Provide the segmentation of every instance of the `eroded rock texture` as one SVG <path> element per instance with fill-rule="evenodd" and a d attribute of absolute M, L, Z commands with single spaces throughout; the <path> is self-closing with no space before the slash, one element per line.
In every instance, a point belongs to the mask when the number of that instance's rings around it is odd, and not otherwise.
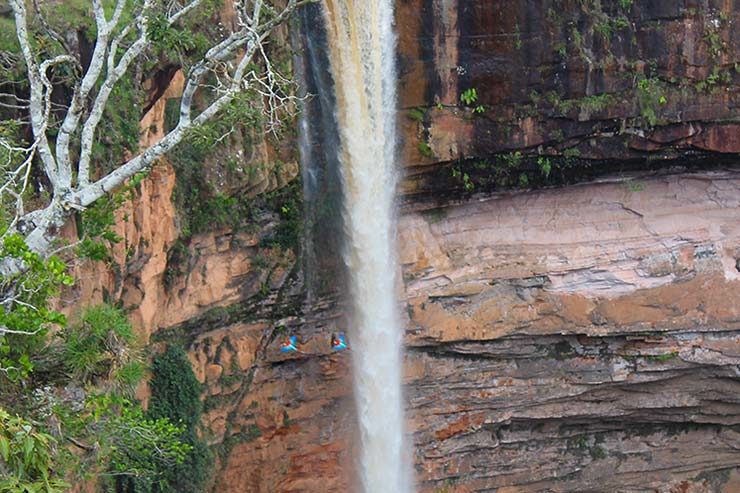
<path fill-rule="evenodd" d="M 737 226 L 740 174 L 720 174 L 671 176 L 641 180 L 638 192 L 634 183 L 604 183 L 542 192 L 507 195 L 437 211 L 409 215 L 402 219 L 402 253 L 409 317 L 409 406 L 422 482 L 429 492 L 450 482 L 455 491 L 665 491 L 684 481 L 700 491 L 720 491 L 721 480 L 710 472 L 740 465 L 738 381 L 740 308 L 737 261 L 740 231 Z"/>
<path fill-rule="evenodd" d="M 740 362 L 740 317 L 738 272 L 740 173 L 720 172 L 697 175 L 669 175 L 628 182 L 615 180 L 563 189 L 507 194 L 441 209 L 406 213 L 401 219 L 400 238 L 407 320 L 406 392 L 419 491 L 658 491 L 735 492 L 738 484 L 734 468 L 740 465 L 740 413 L 738 369 Z M 206 424 L 224 457 L 216 491 L 346 491 L 351 487 L 352 445 L 351 382 L 347 354 L 328 355 L 328 334 L 342 325 L 341 306 L 328 301 L 309 312 L 282 307 L 281 314 L 251 310 L 253 321 L 231 324 L 231 317 L 198 335 L 191 344 L 199 376 L 208 383 Z M 301 336 L 303 353 L 287 358 L 279 354 L 276 336 L 285 327 Z"/>

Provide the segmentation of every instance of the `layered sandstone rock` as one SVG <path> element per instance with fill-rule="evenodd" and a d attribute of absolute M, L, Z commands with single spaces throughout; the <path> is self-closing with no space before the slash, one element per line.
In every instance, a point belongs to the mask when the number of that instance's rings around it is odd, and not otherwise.
<path fill-rule="evenodd" d="M 740 410 L 737 366 L 740 362 L 740 310 L 734 301 L 740 290 L 738 271 L 740 173 L 720 172 L 700 175 L 667 175 L 628 182 L 616 180 L 563 189 L 507 194 L 438 210 L 407 213 L 401 219 L 400 238 L 407 320 L 406 392 L 417 477 L 421 491 L 720 491 L 733 492 L 739 477 L 731 470 L 740 465 Z M 204 331 L 191 345 L 201 376 L 208 384 L 210 409 L 205 420 L 215 441 L 228 444 L 216 491 L 345 491 L 351 486 L 351 391 L 347 354 L 329 355 L 328 334 L 342 325 L 341 306 L 332 304 L 279 317 L 273 312 L 257 313 L 254 320 Z M 299 335 L 304 353 L 286 358 L 279 353 L 276 335 L 284 327 Z M 241 376 L 237 379 L 224 378 L 222 372 Z"/>
<path fill-rule="evenodd" d="M 671 485 L 692 484 L 696 491 L 734 491 L 719 487 L 730 476 L 711 473 L 740 465 L 740 436 L 733 427 L 740 422 L 737 366 L 740 361 L 740 321 L 738 269 L 740 174 L 716 173 L 707 175 L 664 176 L 641 180 L 638 192 L 634 182 L 608 182 L 541 192 L 505 195 L 440 211 L 408 215 L 402 219 L 401 240 L 409 317 L 409 408 L 423 490 L 434 491 L 449 481 L 455 491 L 653 491 L 670 491 Z"/>

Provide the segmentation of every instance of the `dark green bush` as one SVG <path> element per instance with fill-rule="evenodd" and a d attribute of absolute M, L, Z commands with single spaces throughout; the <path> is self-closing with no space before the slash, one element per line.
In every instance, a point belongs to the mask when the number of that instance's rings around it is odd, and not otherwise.
<path fill-rule="evenodd" d="M 210 478 L 213 462 L 211 453 L 204 441 L 197 436 L 197 428 L 202 410 L 200 398 L 201 387 L 194 374 L 186 353 L 180 347 L 170 346 L 164 353 L 155 357 L 152 366 L 152 378 L 150 384 L 152 394 L 147 415 L 151 419 L 167 418 L 174 423 L 182 425 L 184 429 L 181 440 L 192 448 L 181 464 L 175 465 L 165 472 L 159 482 L 152 485 L 150 490 L 138 488 L 134 491 L 152 493 L 202 493 Z"/>

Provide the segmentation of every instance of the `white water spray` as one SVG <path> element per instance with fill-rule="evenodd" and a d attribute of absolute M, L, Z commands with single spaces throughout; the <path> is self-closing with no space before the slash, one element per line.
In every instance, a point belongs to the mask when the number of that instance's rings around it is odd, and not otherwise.
<path fill-rule="evenodd" d="M 335 86 L 337 119 L 342 145 L 340 158 L 345 199 L 345 226 L 349 237 L 344 257 L 349 269 L 352 304 L 351 341 L 354 367 L 355 395 L 361 439 L 360 480 L 365 493 L 409 493 L 412 489 L 404 445 L 404 428 L 401 383 L 401 356 L 402 330 L 396 310 L 396 275 L 397 265 L 395 253 L 394 201 L 397 179 L 395 165 L 396 143 L 395 37 L 393 31 L 393 0 L 325 0 L 325 12 L 329 51 Z"/>

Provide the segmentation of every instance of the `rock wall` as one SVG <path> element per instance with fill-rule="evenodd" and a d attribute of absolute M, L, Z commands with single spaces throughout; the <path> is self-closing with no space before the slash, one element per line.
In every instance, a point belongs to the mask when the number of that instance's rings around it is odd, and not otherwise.
<path fill-rule="evenodd" d="M 401 239 L 408 312 L 409 408 L 423 491 L 434 491 L 449 482 L 453 491 L 661 491 L 708 491 L 721 491 L 727 473 L 713 474 L 740 465 L 740 436 L 734 427 L 739 421 L 737 366 L 740 362 L 737 251 L 740 239 L 737 227 L 740 173 L 703 175 L 675 175 L 641 180 L 639 190 L 631 182 L 607 182 L 565 189 L 507 195 L 437 211 L 406 215 L 402 220 Z"/>
<path fill-rule="evenodd" d="M 556 0 L 534 1 L 506 0 L 398 0 L 397 5 L 401 75 L 399 83 L 405 126 L 404 163 L 408 170 L 404 191 L 416 194 L 450 192 L 452 187 L 462 188 L 439 163 L 461 160 L 495 165 L 495 155 L 519 151 L 525 156 L 571 157 L 568 163 L 584 160 L 589 166 L 586 173 L 624 167 L 628 161 L 638 161 L 637 168 L 652 167 L 665 160 L 677 160 L 689 167 L 696 166 L 697 157 L 705 153 L 736 153 L 740 151 L 740 127 L 738 123 L 740 38 L 738 5 L 731 1 L 600 1 Z M 461 95 L 475 89 L 478 100 L 463 104 Z M 476 167 L 469 167 L 469 173 L 475 182 Z M 481 175 L 489 175 L 492 168 L 484 166 Z"/>
<path fill-rule="evenodd" d="M 404 285 L 403 310 L 407 317 L 406 392 L 419 491 L 672 491 L 733 492 L 738 486 L 740 406 L 737 399 L 740 356 L 740 308 L 734 300 L 740 293 L 738 278 L 740 175 L 737 171 L 644 178 L 638 182 L 614 180 L 568 188 L 503 194 L 484 200 L 403 215 L 400 236 Z M 199 333 L 191 345 L 199 375 L 208 383 L 206 425 L 224 455 L 216 491 L 347 491 L 352 483 L 352 409 L 348 354 L 329 354 L 329 333 L 342 326 L 341 305 L 326 299 L 309 312 L 270 305 L 266 312 L 235 313 Z M 300 335 L 303 353 L 286 358 L 268 334 L 283 327 Z"/>
<path fill-rule="evenodd" d="M 654 491 L 658 492 L 740 492 L 740 413 L 738 369 L 740 362 L 740 199 L 738 81 L 740 4 L 728 0 L 630 1 L 397 0 L 404 180 L 401 191 L 399 308 L 406 318 L 406 391 L 416 473 L 420 492 Z M 117 248 L 113 267 L 85 266 L 86 291 L 69 295 L 72 303 L 106 297 L 122 301 L 154 346 L 183 343 L 204 386 L 203 434 L 218 457 L 213 492 L 345 492 L 353 488 L 353 410 L 349 354 L 329 352 L 330 332 L 347 329 L 341 293 L 328 288 L 320 298 L 308 300 L 301 282 L 301 261 L 292 250 L 266 245 L 262 240 L 280 225 L 279 214 L 263 213 L 249 230 L 216 229 L 178 243 L 178 214 L 171 202 L 176 176 L 165 162 L 143 183 L 139 198 L 121 218 L 122 245 Z M 281 336 L 297 334 L 303 352 L 286 356 L 278 351 Z M 286 176 L 267 178 L 258 191 L 282 186 L 298 173 L 290 166 Z M 151 109 L 153 121 L 163 124 L 166 98 L 178 95 L 175 90 Z M 477 101 L 461 103 L 461 93 L 476 88 Z M 235 196 L 253 187 L 226 190 Z M 541 165 L 552 166 L 552 183 Z"/>

